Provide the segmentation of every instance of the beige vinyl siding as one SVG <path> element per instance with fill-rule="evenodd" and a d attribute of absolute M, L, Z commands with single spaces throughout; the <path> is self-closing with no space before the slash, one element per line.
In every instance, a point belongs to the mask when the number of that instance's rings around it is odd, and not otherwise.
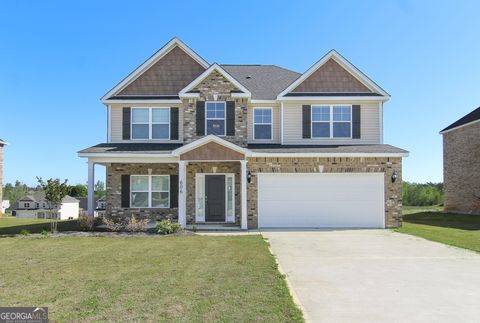
<path fill-rule="evenodd" d="M 262 103 L 263 104 L 253 104 L 248 106 L 247 115 L 248 121 L 247 119 L 248 137 L 248 143 L 281 143 L 280 134 L 280 105 L 274 103 L 270 104 L 266 104 Z M 254 121 L 253 117 L 253 109 L 256 107 L 262 108 L 268 107 L 272 108 L 272 140 L 255 140 L 253 130 Z"/>
<path fill-rule="evenodd" d="M 111 131 L 110 142 L 115 143 L 128 142 L 143 143 L 147 142 L 158 143 L 179 143 L 183 142 L 183 109 L 180 104 L 149 104 L 148 107 L 179 107 L 179 140 L 122 140 L 122 126 L 123 108 L 127 105 L 119 104 L 110 104 L 111 109 L 110 116 L 110 125 Z M 138 105 L 138 107 L 144 107 L 147 105 Z"/>
<path fill-rule="evenodd" d="M 297 102 L 293 103 L 284 103 L 284 145 L 301 144 L 327 144 L 381 144 L 379 104 L 378 102 L 371 102 L 367 103 L 363 102 L 324 102 L 320 103 L 304 102 Z M 342 139 L 338 138 L 306 139 L 302 138 L 302 104 L 314 105 L 337 104 L 361 104 L 361 139 Z"/>

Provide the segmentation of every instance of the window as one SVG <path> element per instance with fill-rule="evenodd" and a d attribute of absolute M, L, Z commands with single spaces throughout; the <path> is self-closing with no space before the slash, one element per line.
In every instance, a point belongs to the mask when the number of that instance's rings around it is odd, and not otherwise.
<path fill-rule="evenodd" d="M 351 138 L 352 128 L 352 117 L 351 115 L 352 109 L 350 105 L 342 105 L 328 106 L 312 106 L 311 112 L 312 128 L 312 138 Z"/>
<path fill-rule="evenodd" d="M 226 106 L 225 102 L 206 102 L 206 135 L 212 134 L 219 136 L 225 136 L 225 127 L 226 129 L 225 120 L 225 114 Z"/>
<path fill-rule="evenodd" d="M 272 108 L 254 108 L 254 126 L 253 130 L 254 134 L 254 139 L 265 139 L 272 140 Z"/>
<path fill-rule="evenodd" d="M 24 208 L 30 208 L 30 203 L 26 202 L 28 203 L 24 203 Z"/>
<path fill-rule="evenodd" d="M 131 138 L 134 139 L 170 139 L 170 108 L 165 108 L 132 108 L 131 125 L 132 125 Z"/>
<path fill-rule="evenodd" d="M 169 208 L 170 202 L 170 194 L 169 190 L 170 186 L 170 175 L 131 175 L 131 196 L 130 203 L 132 208 Z"/>

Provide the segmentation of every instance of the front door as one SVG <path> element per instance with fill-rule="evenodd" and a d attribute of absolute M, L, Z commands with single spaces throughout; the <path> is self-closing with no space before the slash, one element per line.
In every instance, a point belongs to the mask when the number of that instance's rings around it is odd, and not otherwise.
<path fill-rule="evenodd" d="M 225 214 L 226 210 L 225 203 L 225 175 L 205 175 L 205 220 L 208 222 L 225 222 Z"/>

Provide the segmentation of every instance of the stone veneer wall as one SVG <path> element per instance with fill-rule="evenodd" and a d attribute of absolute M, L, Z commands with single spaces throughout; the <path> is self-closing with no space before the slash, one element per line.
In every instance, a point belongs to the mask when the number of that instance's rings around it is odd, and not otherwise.
<path fill-rule="evenodd" d="M 222 138 L 243 147 L 247 147 L 247 99 L 243 98 L 231 98 L 231 91 L 237 91 L 238 89 L 218 72 L 215 71 L 199 84 L 194 90 L 199 92 L 200 97 L 199 100 L 204 101 L 215 100 L 213 95 L 217 95 L 217 101 L 235 101 L 235 136 L 226 136 Z M 184 119 L 184 143 L 187 144 L 203 137 L 196 134 L 196 99 L 183 99 Z"/>
<path fill-rule="evenodd" d="M 445 198 L 444 205 L 445 211 L 450 212 L 470 214 L 480 214 L 480 174 L 479 170 L 480 162 L 480 123 L 475 123 L 443 134 L 444 158 L 444 190 Z"/>
<path fill-rule="evenodd" d="M 239 162 L 228 162 L 208 163 L 197 162 L 186 165 L 186 205 L 187 224 L 195 224 L 195 217 L 196 209 L 195 211 L 196 189 L 196 173 L 215 173 L 213 167 L 216 167 L 216 173 L 235 173 L 235 206 L 236 224 L 240 225 L 241 200 L 240 195 L 241 191 L 240 174 L 241 167 Z"/>
<path fill-rule="evenodd" d="M 121 176 L 125 174 L 132 175 L 148 175 L 151 168 L 151 175 L 178 175 L 178 164 L 174 163 L 170 164 L 112 164 L 106 167 L 107 176 L 106 177 L 106 212 L 107 216 L 129 216 L 133 215 L 148 218 L 159 220 L 168 218 L 169 219 L 177 221 L 178 219 L 178 208 L 135 208 L 133 209 L 121 207 Z"/>
<path fill-rule="evenodd" d="M 358 157 L 346 158 L 271 158 L 258 157 L 254 158 L 248 158 L 247 166 L 252 175 L 251 180 L 247 187 L 248 201 L 247 209 L 248 215 L 248 229 L 258 228 L 257 192 L 257 173 L 320 173 L 323 166 L 323 173 L 352 173 L 375 172 L 381 172 L 385 173 L 385 221 L 386 227 L 397 227 L 401 225 L 402 217 L 402 162 L 401 158 L 375 158 L 371 157 L 365 158 Z M 391 176 L 395 170 L 398 177 L 394 184 L 391 181 Z"/>

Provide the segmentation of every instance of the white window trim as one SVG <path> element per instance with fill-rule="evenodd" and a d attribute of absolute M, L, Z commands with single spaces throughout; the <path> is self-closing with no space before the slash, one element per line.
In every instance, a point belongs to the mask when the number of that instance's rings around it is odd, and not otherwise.
<path fill-rule="evenodd" d="M 171 108 L 169 107 L 132 107 L 131 109 L 130 132 L 130 139 L 133 140 L 171 140 Z M 147 124 L 149 128 L 149 138 L 133 138 L 133 125 L 135 124 L 143 124 L 143 125 Z M 157 125 L 159 124 L 164 124 L 162 125 L 168 124 L 168 138 L 153 138 L 152 135 L 153 129 L 153 125 Z M 133 111 L 136 109 L 148 109 L 149 111 L 149 118 L 148 122 L 138 122 L 134 123 L 133 120 Z M 154 109 L 168 109 L 168 122 L 164 123 L 165 122 L 153 122 L 153 115 L 152 110 Z"/>
<path fill-rule="evenodd" d="M 310 117 L 311 137 L 313 139 L 353 139 L 353 115 L 352 111 L 354 106 L 347 104 L 318 104 L 316 105 L 311 105 Z M 335 106 L 350 107 L 350 121 L 333 121 L 333 111 Z M 350 137 L 333 137 L 333 123 L 346 123 L 350 123 Z M 330 127 L 330 137 L 317 137 L 313 136 L 313 122 L 318 123 L 329 123 Z M 313 121 L 313 107 L 329 107 L 330 117 L 330 121 Z"/>
<path fill-rule="evenodd" d="M 257 141 L 268 140 L 273 140 L 273 108 L 271 107 L 254 107 L 253 110 L 253 140 L 259 140 Z M 270 137 L 269 139 L 259 139 L 255 138 L 255 125 L 269 125 L 271 126 Z M 270 110 L 271 116 L 271 122 L 269 123 L 256 123 L 255 120 L 255 110 L 261 110 L 259 109 Z"/>
<path fill-rule="evenodd" d="M 205 104 L 205 135 L 208 135 L 208 130 L 207 123 L 208 125 L 208 120 L 223 120 L 224 122 L 224 131 L 223 135 L 215 135 L 221 137 L 227 136 L 226 135 L 227 129 L 227 125 L 226 120 L 227 110 L 226 101 L 206 101 Z M 208 118 L 208 111 L 207 107 L 208 103 L 222 103 L 224 106 L 224 118 Z"/>
<path fill-rule="evenodd" d="M 130 194 L 129 198 L 130 202 L 130 208 L 139 209 L 147 208 L 154 209 L 165 209 L 170 208 L 171 201 L 170 182 L 170 175 L 156 175 L 132 174 L 134 175 L 130 175 Z M 168 192 L 168 204 L 167 206 L 159 207 L 152 207 L 151 203 L 152 199 L 152 193 L 156 193 L 158 192 Z M 148 194 L 148 206 L 146 207 L 140 207 L 132 206 L 132 193 L 134 193 L 135 192 L 147 192 Z M 167 177 L 168 179 L 168 191 L 152 191 L 152 177 Z M 132 178 L 134 177 L 147 177 L 148 179 L 148 190 L 146 191 L 133 191 L 132 188 Z"/>

